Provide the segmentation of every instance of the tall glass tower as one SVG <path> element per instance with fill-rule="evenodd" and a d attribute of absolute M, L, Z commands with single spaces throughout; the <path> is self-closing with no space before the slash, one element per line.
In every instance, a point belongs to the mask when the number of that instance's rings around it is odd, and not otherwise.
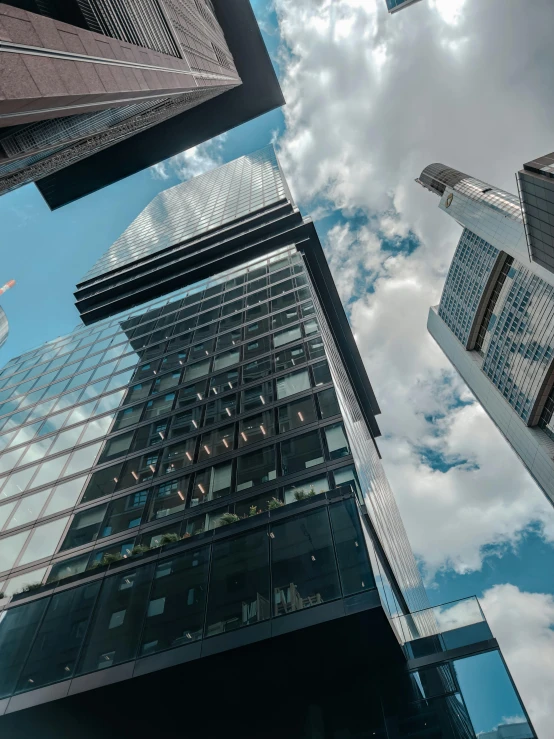
<path fill-rule="evenodd" d="M 549 270 L 544 240 L 542 250 L 529 248 L 521 205 L 518 197 L 441 164 L 432 164 L 423 170 L 418 182 L 441 198 L 439 207 L 459 222 L 463 229 L 445 284 L 440 304 L 430 310 L 428 324 L 430 332 L 551 502 L 554 502 L 554 273 Z M 529 225 L 537 212 L 547 213 L 536 208 L 536 189 L 527 179 L 519 188 L 527 187 L 528 199 L 527 228 L 541 231 L 537 223 Z"/>
<path fill-rule="evenodd" d="M 84 323 L 69 335 L 12 360 L 1 372 L 0 565 L 3 595 L 0 608 L 0 728 L 10 737 L 28 737 L 39 725 L 41 737 L 187 733 L 191 737 L 351 737 L 472 739 L 500 724 L 503 716 L 521 716 L 525 739 L 535 736 L 476 599 L 430 607 L 376 446 L 378 408 L 314 227 L 295 207 L 272 146 L 159 194 L 89 272 L 75 294 Z M 483 714 L 482 700 L 499 708 Z"/>

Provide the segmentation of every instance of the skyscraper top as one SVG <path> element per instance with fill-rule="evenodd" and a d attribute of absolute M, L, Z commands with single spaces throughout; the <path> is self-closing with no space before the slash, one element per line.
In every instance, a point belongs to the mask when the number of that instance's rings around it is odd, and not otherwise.
<path fill-rule="evenodd" d="M 243 156 L 220 167 L 172 187 L 158 194 L 87 273 L 83 281 L 88 281 L 130 264 L 175 245 L 183 243 L 255 212 L 284 199 L 286 195 L 286 186 L 279 167 L 273 146 L 269 145 L 255 153 Z"/>

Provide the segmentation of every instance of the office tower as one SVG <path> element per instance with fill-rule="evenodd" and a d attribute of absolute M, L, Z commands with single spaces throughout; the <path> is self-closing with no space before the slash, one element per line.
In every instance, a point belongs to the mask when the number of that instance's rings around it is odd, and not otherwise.
<path fill-rule="evenodd" d="M 34 181 L 51 209 L 58 207 L 211 138 L 285 103 L 248 0 L 26 0 L 0 3 L 0 194 Z"/>
<path fill-rule="evenodd" d="M 503 716 L 526 716 L 476 599 L 431 609 L 376 448 L 378 408 L 313 224 L 295 207 L 272 146 L 159 194 L 91 270 L 76 291 L 83 324 L 72 333 L 11 361 L 1 372 L 0 557 L 3 600 L 0 629 L 0 731 L 14 739 L 40 731 L 41 738 L 185 734 L 190 737 L 351 737 L 471 739 L 501 723 Z M 484 720 L 477 705 L 482 698 L 499 708 Z"/>
<path fill-rule="evenodd" d="M 414 4 L 420 0 L 386 0 L 389 13 L 393 14 L 409 6 Z"/>
<path fill-rule="evenodd" d="M 550 272 L 554 272 L 554 152 L 525 164 L 516 176 L 520 197 L 527 240 L 531 258 Z"/>
<path fill-rule="evenodd" d="M 0 348 L 4 345 L 8 337 L 9 333 L 9 323 L 5 311 L 0 306 Z M 15 285 L 15 280 L 11 280 L 0 288 L 0 295 L 5 293 Z"/>
<path fill-rule="evenodd" d="M 441 164 L 432 164 L 423 170 L 418 182 L 440 197 L 440 208 L 456 219 L 463 229 L 445 284 L 440 304 L 430 310 L 428 324 L 429 331 L 550 500 L 554 500 L 554 276 L 528 250 L 521 208 L 517 197 Z"/>

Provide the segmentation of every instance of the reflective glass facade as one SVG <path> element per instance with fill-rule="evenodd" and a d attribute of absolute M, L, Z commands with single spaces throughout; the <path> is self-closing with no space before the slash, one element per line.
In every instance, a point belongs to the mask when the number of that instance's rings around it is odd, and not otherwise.
<path fill-rule="evenodd" d="M 386 0 L 387 4 L 387 8 L 390 13 L 394 13 L 415 3 L 420 0 Z"/>
<path fill-rule="evenodd" d="M 554 474 L 551 399 L 554 386 L 554 286 L 548 272 L 529 257 L 523 231 L 523 219 L 518 198 L 439 164 L 432 164 L 423 171 L 418 182 L 441 198 L 441 208 L 465 227 L 453 258 L 436 314 L 462 346 L 476 355 L 468 364 L 450 342 L 443 340 L 444 331 L 440 328 L 432 333 L 467 381 L 473 376 L 470 386 L 486 409 L 505 433 L 510 425 L 501 407 L 503 403 L 517 418 L 510 441 L 539 484 L 550 498 L 554 500 Z M 490 392 L 477 378 L 479 371 L 492 384 Z M 437 316 L 430 315 L 429 326 L 437 326 Z"/>
<path fill-rule="evenodd" d="M 302 220 L 291 202 L 273 151 L 263 150 L 245 164 L 244 158 L 205 181 L 223 181 L 232 192 L 253 192 L 253 168 L 282 188 L 276 195 L 286 215 L 252 230 L 235 202 L 228 217 L 212 220 L 214 206 L 208 197 L 194 196 L 206 211 L 204 239 L 185 263 L 192 278 L 183 288 L 104 318 L 12 360 L 0 372 L 0 725 L 13 739 L 28 735 L 27 721 L 39 722 L 45 739 L 69 731 L 76 716 L 84 737 L 187 730 L 188 736 L 297 737 L 379 736 L 388 739 L 418 735 L 431 739 L 474 739 L 479 730 L 454 660 L 473 656 L 475 641 L 493 655 L 498 647 L 477 607 L 477 618 L 456 620 L 431 609 L 377 450 L 376 403 L 362 366 L 313 224 Z M 202 277 L 212 230 L 226 231 L 229 223 L 242 232 L 233 240 L 219 240 L 209 277 Z M 186 198 L 169 205 L 180 231 L 172 236 L 176 245 L 186 240 Z M 166 211 L 154 211 L 150 241 L 166 233 Z M 504 705 L 520 705 L 505 669 Z M 268 719 L 267 696 L 282 695 L 278 710 Z M 195 709 L 182 713 L 183 695 L 194 696 Z M 230 200 L 221 184 L 214 201 Z M 129 702 L 145 710 L 121 711 Z M 101 712 L 88 704 L 100 698 Z M 164 711 L 150 710 L 160 700 Z"/>
<path fill-rule="evenodd" d="M 528 243 L 532 259 L 550 272 L 554 274 L 554 154 L 551 153 L 528 163 L 517 174 L 518 187 Z"/>

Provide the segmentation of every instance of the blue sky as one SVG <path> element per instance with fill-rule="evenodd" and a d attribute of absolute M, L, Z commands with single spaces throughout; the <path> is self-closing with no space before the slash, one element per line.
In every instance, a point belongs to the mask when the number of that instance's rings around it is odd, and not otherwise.
<path fill-rule="evenodd" d="M 518 684 L 535 696 L 536 714 L 542 716 L 554 686 L 538 669 L 539 688 L 533 680 L 531 660 L 553 649 L 551 615 L 554 586 L 554 515 L 506 444 L 473 401 L 425 331 L 426 307 L 436 302 L 459 232 L 413 182 L 423 165 L 440 159 L 513 191 L 513 174 L 522 162 L 548 150 L 552 115 L 527 116 L 536 100 L 546 100 L 549 82 L 539 72 L 544 60 L 540 14 L 549 0 L 536 0 L 531 12 L 519 17 L 519 0 L 491 0 L 485 9 L 481 0 L 426 0 L 392 18 L 383 12 L 384 0 L 322 0 L 315 14 L 315 0 L 275 0 L 276 11 L 267 0 L 252 0 L 289 105 L 230 132 L 218 144 L 200 148 L 207 161 L 224 163 L 276 140 L 284 168 L 303 214 L 313 213 L 382 409 L 380 447 L 407 529 L 427 579 L 430 601 L 436 604 L 476 594 L 489 606 L 490 616 Z M 13 356 L 71 330 L 80 321 L 72 301 L 75 284 L 157 192 L 181 181 L 180 166 L 166 165 L 164 178 L 149 169 L 55 212 L 50 212 L 33 184 L 0 198 L 1 283 L 13 278 L 18 284 L 1 299 L 10 322 L 10 338 L 0 353 L 0 366 Z M 509 27 L 521 29 L 519 57 L 502 69 L 494 60 L 512 48 L 512 33 L 501 21 L 506 15 Z M 532 641 L 528 665 L 522 663 L 520 646 L 506 617 L 507 610 L 520 617 L 522 638 Z M 472 139 L 467 132 L 466 108 L 474 106 L 467 119 L 480 120 L 480 136 Z M 430 126 L 422 112 L 433 109 L 435 122 Z M 488 72 L 478 77 L 473 64 Z M 493 4 L 497 18 L 488 17 Z"/>

